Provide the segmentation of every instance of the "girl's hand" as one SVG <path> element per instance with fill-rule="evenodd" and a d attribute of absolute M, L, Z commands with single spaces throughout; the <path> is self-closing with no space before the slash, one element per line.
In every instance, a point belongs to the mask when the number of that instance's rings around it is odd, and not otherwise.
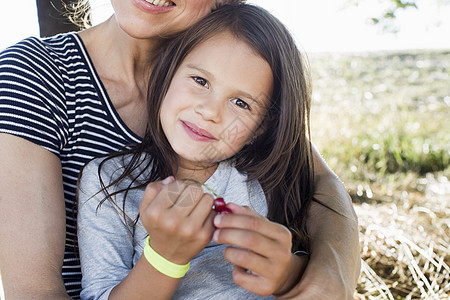
<path fill-rule="evenodd" d="M 230 214 L 220 214 L 215 217 L 214 224 L 217 228 L 213 237 L 217 243 L 228 244 L 236 247 L 229 247 L 225 250 L 224 257 L 234 265 L 233 279 L 236 284 L 256 294 L 264 296 L 273 294 L 280 295 L 291 289 L 298 281 L 306 266 L 306 257 L 298 257 L 291 253 L 292 241 L 292 236 L 287 228 L 255 213 L 248 207 L 243 207 L 230 203 L 226 206 L 234 213 Z"/>
<path fill-rule="evenodd" d="M 183 181 L 176 181 L 172 176 L 160 182 L 149 183 L 145 191 L 144 196 L 139 208 L 141 220 L 150 237 L 150 245 L 155 251 L 168 260 L 178 264 L 186 264 L 195 256 L 202 251 L 211 240 L 214 230 L 213 219 L 216 213 L 212 210 L 213 202 L 213 198 L 210 194 L 205 194 L 199 185 Z"/>

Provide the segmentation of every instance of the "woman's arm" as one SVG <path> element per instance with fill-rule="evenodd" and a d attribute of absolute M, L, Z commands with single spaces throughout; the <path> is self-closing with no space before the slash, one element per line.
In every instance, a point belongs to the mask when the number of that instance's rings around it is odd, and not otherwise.
<path fill-rule="evenodd" d="M 61 275 L 64 252 L 65 236 L 65 210 L 61 170 L 61 165 L 58 157 L 42 147 L 17 136 L 0 133 L 0 213 L 2 222 L 0 228 L 0 268 L 6 299 L 68 299 Z"/>
<path fill-rule="evenodd" d="M 298 299 L 352 299 L 360 272 L 360 255 L 357 218 L 350 198 L 339 178 L 330 170 L 316 149 L 313 146 L 315 173 L 315 178 L 316 191 L 313 197 L 333 210 L 326 207 L 313 200 L 309 211 L 308 232 L 311 237 L 311 251 L 307 267 L 299 283 L 288 293 L 284 295 L 283 299 L 293 298 Z"/>

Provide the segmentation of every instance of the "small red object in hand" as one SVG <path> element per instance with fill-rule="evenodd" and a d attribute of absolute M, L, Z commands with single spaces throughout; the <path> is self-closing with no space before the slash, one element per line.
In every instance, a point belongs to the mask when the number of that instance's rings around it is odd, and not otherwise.
<path fill-rule="evenodd" d="M 214 200 L 214 205 L 213 209 L 218 213 L 224 213 L 222 214 L 228 213 L 232 213 L 232 212 L 228 207 L 227 209 L 226 204 L 223 198 L 218 195 L 214 190 L 204 183 L 202 183 L 196 180 L 192 179 L 184 179 L 184 180 L 193 182 L 201 185 L 207 189 L 212 192 L 212 194 L 216 197 Z"/>
<path fill-rule="evenodd" d="M 232 213 L 230 209 L 226 207 L 226 204 L 223 198 L 221 197 L 219 197 L 214 200 L 214 210 L 219 213 Z"/>

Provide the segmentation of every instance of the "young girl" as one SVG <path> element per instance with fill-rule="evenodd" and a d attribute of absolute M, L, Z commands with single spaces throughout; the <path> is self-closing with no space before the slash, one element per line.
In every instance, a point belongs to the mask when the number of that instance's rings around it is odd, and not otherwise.
<path fill-rule="evenodd" d="M 230 4 L 221 7 L 169 43 L 156 60 L 149 87 L 148 124 L 143 142 L 133 149 L 91 161 L 83 170 L 79 185 L 78 233 L 83 279 L 82 299 L 188 298 L 193 299 L 249 299 L 261 296 L 280 295 L 289 290 L 298 281 L 302 268 L 295 252 L 309 249 L 306 229 L 306 211 L 313 195 L 313 167 L 309 131 L 310 90 L 306 66 L 286 28 L 268 12 L 256 6 L 244 4 Z M 213 209 L 214 197 L 222 196 L 232 214 L 217 214 Z M 204 183 L 203 190 L 192 181 Z"/>

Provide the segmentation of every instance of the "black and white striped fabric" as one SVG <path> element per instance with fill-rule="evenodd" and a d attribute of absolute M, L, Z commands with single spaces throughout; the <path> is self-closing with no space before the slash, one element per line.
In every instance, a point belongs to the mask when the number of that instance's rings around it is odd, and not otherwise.
<path fill-rule="evenodd" d="M 81 167 L 93 157 L 115 151 L 127 145 L 141 141 L 139 137 L 129 130 L 121 120 L 113 107 L 78 35 L 74 33 L 70 33 L 44 39 L 30 38 L 24 40 L 0 53 L 0 132 L 7 133 L 22 137 L 47 149 L 59 157 L 62 164 L 67 227 L 63 277 L 69 295 L 75 299 L 79 297 L 81 277 L 78 255 L 75 250 L 76 222 L 76 211 L 75 202 L 76 184 Z"/>

